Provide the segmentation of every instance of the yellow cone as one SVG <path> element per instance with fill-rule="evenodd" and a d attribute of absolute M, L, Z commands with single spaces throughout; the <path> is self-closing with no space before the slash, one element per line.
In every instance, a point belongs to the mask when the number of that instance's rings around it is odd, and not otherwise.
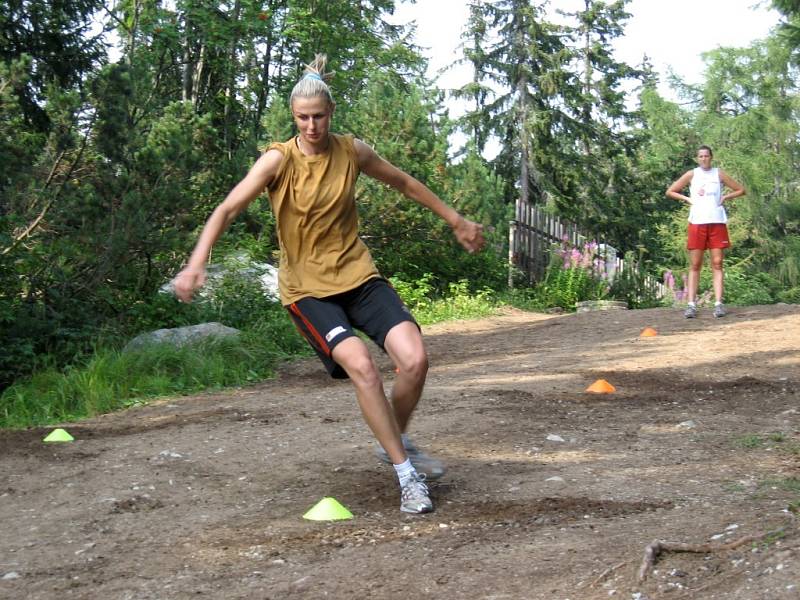
<path fill-rule="evenodd" d="M 67 442 L 74 441 L 74 438 L 65 430 L 61 428 L 57 428 L 52 431 L 49 435 L 44 438 L 43 442 Z"/>
<path fill-rule="evenodd" d="M 352 513 L 335 499 L 331 497 L 326 497 L 321 500 L 304 514 L 303 518 L 308 520 L 321 521 L 344 520 L 353 518 Z"/>
<path fill-rule="evenodd" d="M 585 390 L 588 392 L 602 394 L 608 393 L 612 393 L 616 391 L 615 387 L 604 379 L 598 379 L 591 385 Z"/>
<path fill-rule="evenodd" d="M 642 331 L 640 335 L 640 337 L 653 337 L 657 336 L 657 332 L 654 328 L 650 327 L 645 327 Z"/>

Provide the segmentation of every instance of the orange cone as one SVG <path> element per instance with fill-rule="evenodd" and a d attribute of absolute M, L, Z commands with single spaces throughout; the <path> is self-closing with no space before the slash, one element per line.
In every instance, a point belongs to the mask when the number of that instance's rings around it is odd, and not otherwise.
<path fill-rule="evenodd" d="M 616 391 L 615 387 L 604 379 L 598 379 L 591 385 L 585 390 L 588 392 L 602 394 L 612 393 Z"/>
<path fill-rule="evenodd" d="M 654 328 L 650 327 L 645 327 L 640 334 L 640 337 L 654 337 L 658 335 L 657 331 Z"/>

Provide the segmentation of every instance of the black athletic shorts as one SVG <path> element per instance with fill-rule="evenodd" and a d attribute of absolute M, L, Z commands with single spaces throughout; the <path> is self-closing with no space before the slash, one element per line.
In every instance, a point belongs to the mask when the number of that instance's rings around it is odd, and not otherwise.
<path fill-rule="evenodd" d="M 345 379 L 349 376 L 332 358 L 332 351 L 340 342 L 355 335 L 354 328 L 362 331 L 383 350 L 386 336 L 393 327 L 403 322 L 416 322 L 408 309 L 388 282 L 381 278 L 374 278 L 354 289 L 343 293 L 322 298 L 306 297 L 286 306 L 298 330 L 314 349 L 332 378 Z"/>

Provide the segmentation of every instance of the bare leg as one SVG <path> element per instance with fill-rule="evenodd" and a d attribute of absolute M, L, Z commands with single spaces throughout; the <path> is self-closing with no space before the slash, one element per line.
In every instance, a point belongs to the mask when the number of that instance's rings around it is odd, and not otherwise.
<path fill-rule="evenodd" d="M 421 335 L 416 325 L 411 322 L 403 322 L 392 328 L 387 335 L 384 344 L 387 352 L 399 370 L 392 391 L 392 404 L 397 423 L 401 432 L 405 432 L 408 426 L 412 414 L 422 394 L 428 369 L 428 360 Z"/>
<path fill-rule="evenodd" d="M 723 262 L 724 250 L 720 248 L 710 249 L 713 287 L 716 302 L 721 303 L 723 296 L 723 282 L 724 278 L 723 269 Z"/>
<path fill-rule="evenodd" d="M 398 424 L 384 391 L 382 379 L 364 342 L 356 337 L 350 337 L 338 344 L 333 350 L 332 357 L 346 371 L 355 387 L 359 405 L 365 420 L 378 441 L 388 454 L 393 464 L 401 464 L 406 460 L 407 456 L 402 444 Z"/>
<path fill-rule="evenodd" d="M 703 258 L 704 250 L 693 249 L 689 251 L 689 263 L 690 261 L 688 277 L 688 302 L 696 302 L 700 271 L 701 271 L 703 264 Z"/>

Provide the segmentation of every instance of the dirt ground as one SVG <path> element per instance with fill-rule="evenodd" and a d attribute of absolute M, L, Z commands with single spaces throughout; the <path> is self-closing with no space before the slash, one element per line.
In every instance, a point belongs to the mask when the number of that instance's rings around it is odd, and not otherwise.
<path fill-rule="evenodd" d="M 800 353 L 800 305 L 734 308 L 727 318 L 714 320 L 707 309 L 693 322 L 671 309 L 544 315 L 512 311 L 486 320 L 451 323 L 425 328 L 432 367 L 422 403 L 412 425 L 417 442 L 446 461 L 450 471 L 432 487 L 437 510 L 423 517 L 401 514 L 393 471 L 373 457 L 374 441 L 361 420 L 349 383 L 328 380 L 315 358 L 286 365 L 277 379 L 248 388 L 167 400 L 65 426 L 77 441 L 60 444 L 41 443 L 48 430 L 0 431 L 0 597 L 12 599 L 190 599 L 364 598 L 565 599 L 622 598 L 632 600 L 685 598 L 774 599 L 800 598 L 800 533 L 795 514 L 800 504 Z M 311 522 L 301 516 L 326 495 L 335 497 L 355 515 L 349 521 Z M 645 550 L 656 540 L 689 545 L 683 551 L 663 550 L 640 582 Z M 593 395 L 584 390 L 599 377 L 617 386 L 613 395 Z M 386 357 L 375 355 L 390 387 L 393 370 Z M 657 337 L 639 337 L 646 325 L 658 329 Z"/>

